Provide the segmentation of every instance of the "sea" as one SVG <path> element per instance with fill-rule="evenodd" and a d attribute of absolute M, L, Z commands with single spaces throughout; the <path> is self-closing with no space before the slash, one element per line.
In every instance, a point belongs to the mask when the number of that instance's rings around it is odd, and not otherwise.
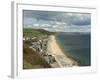
<path fill-rule="evenodd" d="M 60 47 L 64 53 L 64 54 L 70 58 L 71 58 L 76 61 L 78 62 L 79 66 L 91 66 L 91 34 L 90 33 L 80 32 L 81 33 L 77 32 L 60 32 L 55 34 L 56 38 L 57 41 L 60 46 Z"/>

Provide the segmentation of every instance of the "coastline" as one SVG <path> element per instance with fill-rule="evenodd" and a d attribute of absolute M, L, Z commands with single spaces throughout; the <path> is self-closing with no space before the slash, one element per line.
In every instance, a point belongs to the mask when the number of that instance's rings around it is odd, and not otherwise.
<path fill-rule="evenodd" d="M 71 67 L 78 66 L 78 63 L 70 58 L 64 54 L 56 40 L 55 36 L 54 35 L 50 35 L 49 38 L 47 48 L 47 53 L 55 57 L 56 62 L 58 63 L 60 67 Z"/>

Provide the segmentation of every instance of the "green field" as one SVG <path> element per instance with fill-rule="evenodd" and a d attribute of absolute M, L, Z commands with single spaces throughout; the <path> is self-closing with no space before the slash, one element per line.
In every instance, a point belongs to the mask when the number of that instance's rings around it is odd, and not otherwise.
<path fill-rule="evenodd" d="M 51 32 L 41 29 L 34 29 L 24 28 L 23 31 L 23 36 L 26 37 L 30 37 L 30 38 L 34 37 L 43 38 L 47 38 L 49 34 L 50 35 L 55 33 Z"/>

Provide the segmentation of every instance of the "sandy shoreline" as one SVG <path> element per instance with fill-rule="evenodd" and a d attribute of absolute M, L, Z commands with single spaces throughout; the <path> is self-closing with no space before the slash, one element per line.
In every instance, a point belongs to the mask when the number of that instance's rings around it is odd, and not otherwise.
<path fill-rule="evenodd" d="M 53 55 L 55 58 L 60 67 L 69 67 L 78 66 L 77 62 L 76 62 L 65 55 L 59 46 L 54 35 L 50 35 L 49 38 L 47 49 L 47 53 Z"/>

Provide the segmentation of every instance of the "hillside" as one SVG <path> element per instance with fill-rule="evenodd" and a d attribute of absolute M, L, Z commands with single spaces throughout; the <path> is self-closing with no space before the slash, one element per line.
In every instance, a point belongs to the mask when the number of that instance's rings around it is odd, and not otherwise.
<path fill-rule="evenodd" d="M 42 68 L 50 68 L 51 66 L 45 61 L 43 57 L 36 52 L 31 49 L 30 49 L 28 45 L 24 43 L 23 48 L 23 54 L 24 52 L 23 57 L 23 69 L 29 69 Z"/>
<path fill-rule="evenodd" d="M 37 50 L 37 46 L 39 48 L 40 45 L 36 44 L 39 43 L 40 40 L 44 41 L 42 40 L 46 39 L 44 40 L 48 39 L 48 36 L 52 34 L 54 34 L 54 33 L 41 29 L 34 29 L 24 28 L 23 31 L 23 37 L 26 38 L 23 42 L 23 69 L 28 69 L 43 68 L 50 68 L 51 66 L 47 63 L 43 57 L 43 55 L 42 57 L 39 53 L 39 51 L 34 51 Z M 31 48 L 29 48 L 33 46 L 35 46 L 34 49 L 36 50 L 34 50 Z M 42 46 L 44 44 L 42 41 Z M 36 39 L 37 40 L 34 39 L 35 37 Z M 35 44 L 32 44 L 33 43 Z"/>
<path fill-rule="evenodd" d="M 39 37 L 37 38 L 44 37 L 49 37 L 47 36 L 55 33 L 51 32 L 50 32 L 43 29 L 34 29 L 28 28 L 24 28 L 23 31 L 23 36 L 26 37 L 31 37 L 29 38 L 35 37 Z"/>

